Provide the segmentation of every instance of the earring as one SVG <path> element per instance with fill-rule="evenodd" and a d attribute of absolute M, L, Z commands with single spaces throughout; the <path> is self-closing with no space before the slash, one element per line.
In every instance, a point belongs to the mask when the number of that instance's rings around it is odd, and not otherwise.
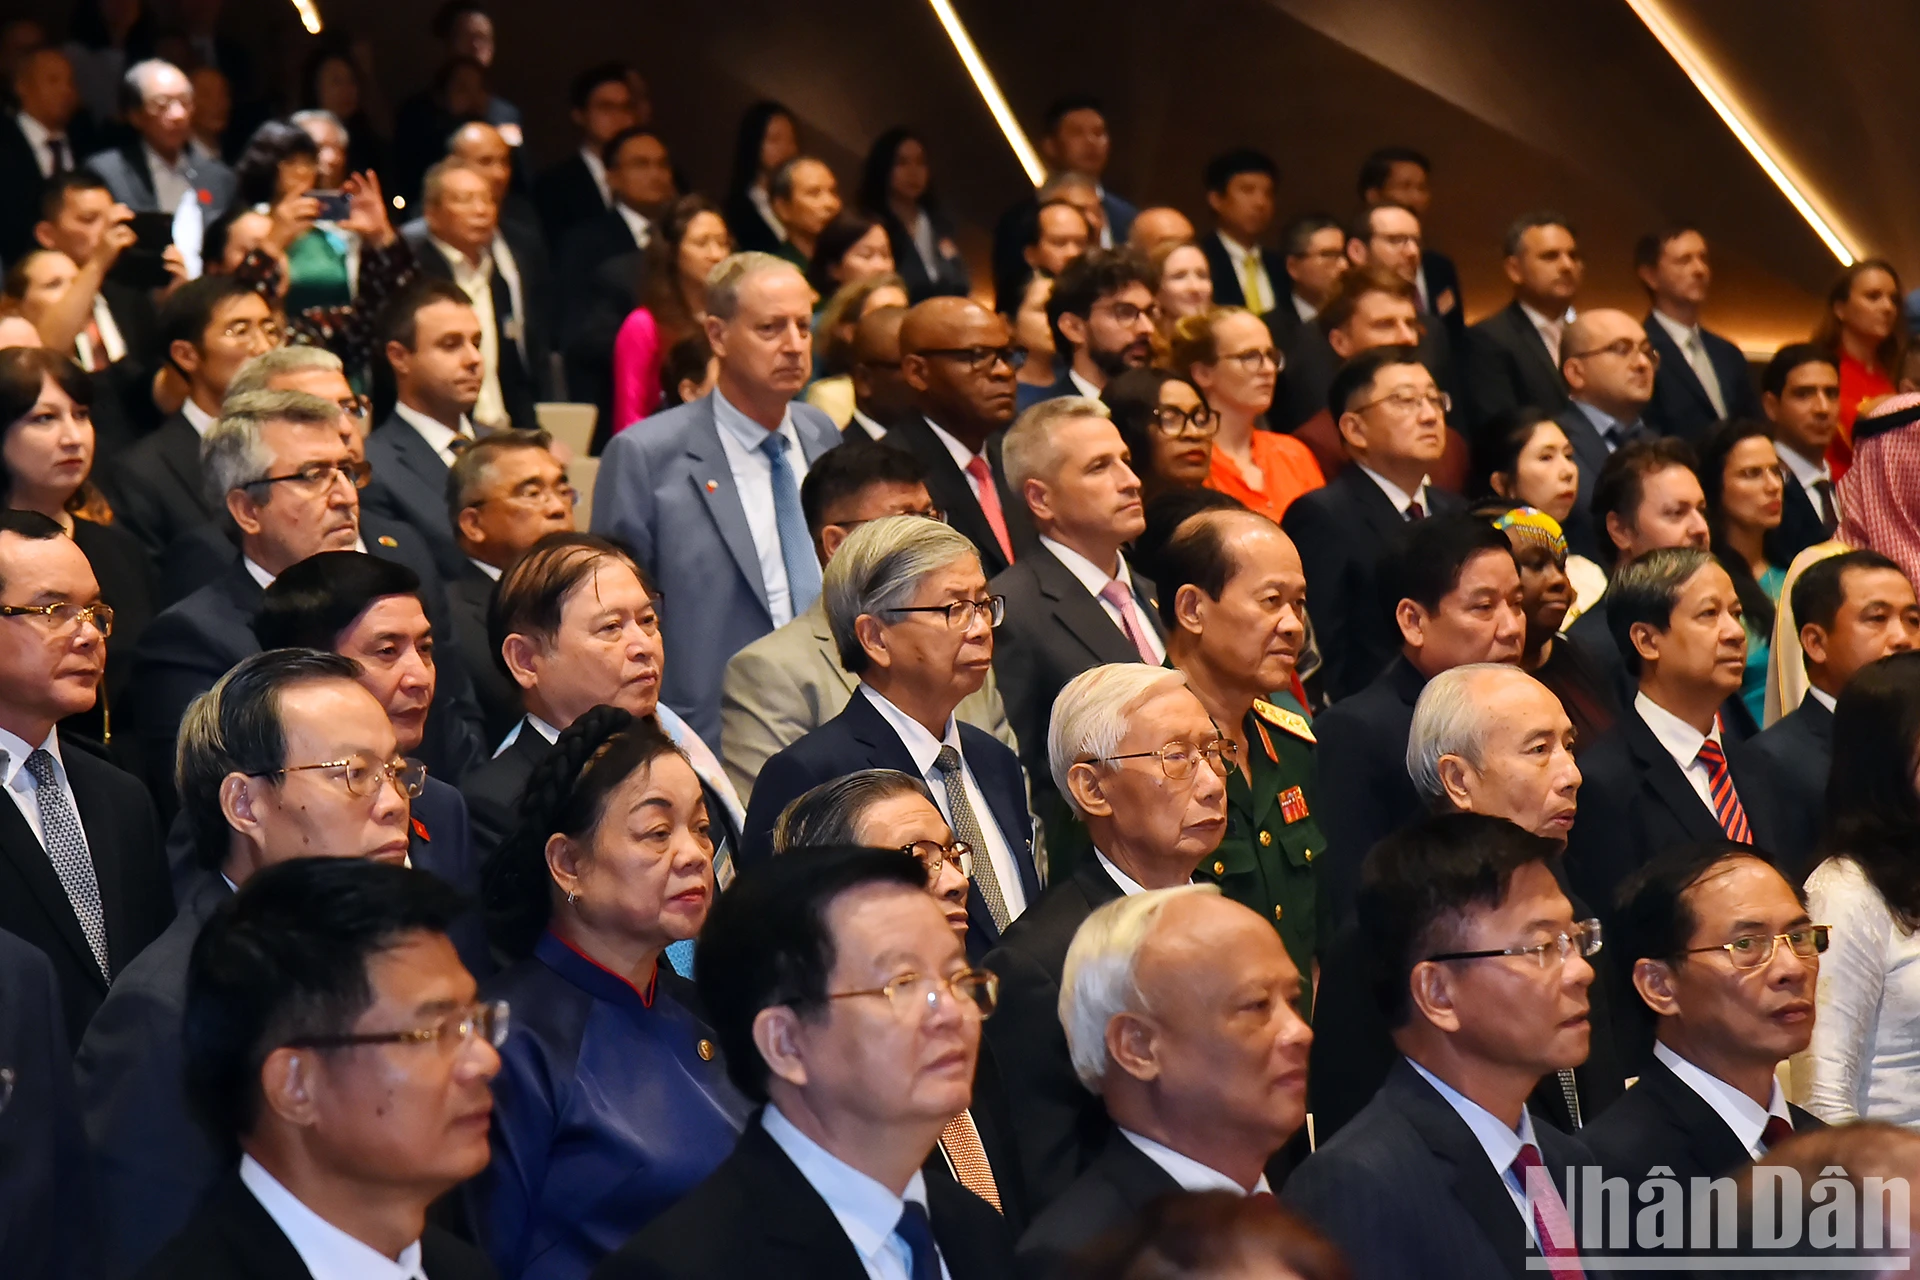
<path fill-rule="evenodd" d="M 566 895 L 565 901 L 567 905 L 572 906 L 577 900 L 577 894 L 573 891 L 569 891 Z"/>

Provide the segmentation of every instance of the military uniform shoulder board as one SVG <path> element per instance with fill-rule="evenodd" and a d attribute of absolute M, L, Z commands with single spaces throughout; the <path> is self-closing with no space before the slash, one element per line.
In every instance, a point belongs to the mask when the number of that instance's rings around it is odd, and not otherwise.
<path fill-rule="evenodd" d="M 1254 713 L 1262 719 L 1288 733 L 1309 743 L 1317 743 L 1309 722 L 1304 716 L 1266 701 L 1256 699 L 1252 706 Z"/>

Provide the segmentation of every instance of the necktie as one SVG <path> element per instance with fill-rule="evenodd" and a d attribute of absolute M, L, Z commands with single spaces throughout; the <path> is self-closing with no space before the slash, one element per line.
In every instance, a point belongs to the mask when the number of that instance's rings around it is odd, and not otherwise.
<path fill-rule="evenodd" d="M 72 167 L 70 152 L 66 138 L 57 136 L 48 138 L 47 143 L 52 166 L 51 175 L 56 177 L 68 173 Z"/>
<path fill-rule="evenodd" d="M 1778 1116 L 1770 1115 L 1765 1125 L 1761 1139 L 1763 1150 L 1770 1150 L 1780 1143 L 1792 1137 L 1795 1132 L 1788 1120 Z"/>
<path fill-rule="evenodd" d="M 1719 742 L 1709 739 L 1701 745 L 1697 759 L 1707 767 L 1709 775 L 1709 790 L 1716 819 L 1729 840 L 1740 843 L 1752 843 L 1752 832 L 1742 804 L 1734 785 L 1723 748 Z"/>
<path fill-rule="evenodd" d="M 1142 662 L 1152 665 L 1159 665 L 1144 632 L 1144 622 L 1138 617 L 1132 595 L 1125 583 L 1116 578 L 1109 581 L 1099 594 L 1101 598 L 1111 605 L 1118 613 L 1122 631 L 1134 646 Z"/>
<path fill-rule="evenodd" d="M 1697 329 L 1689 334 L 1687 353 L 1689 363 L 1704 389 L 1717 417 L 1724 419 L 1727 412 L 1725 402 L 1716 373 Z"/>
<path fill-rule="evenodd" d="M 821 585 L 820 568 L 801 506 L 798 486 L 787 456 L 789 442 L 782 433 L 770 432 L 761 446 L 769 461 L 776 521 L 788 582 L 791 614 L 796 617 L 805 612 L 818 596 Z"/>
<path fill-rule="evenodd" d="M 976 454 L 964 469 L 973 482 L 977 500 L 1003 554 L 1010 563 L 1014 559 L 1013 550 L 994 478 L 987 460 L 981 455 Z"/>
<path fill-rule="evenodd" d="M 1572 1068 L 1558 1069 L 1557 1078 L 1573 1129 L 1577 1130 L 1584 1126 L 1575 1073 Z"/>
<path fill-rule="evenodd" d="M 1540 1152 L 1534 1144 L 1523 1145 L 1510 1166 L 1519 1182 L 1531 1211 L 1537 1244 L 1551 1274 L 1568 1277 L 1584 1277 L 1585 1273 L 1579 1262 L 1573 1226 L 1564 1204 L 1550 1176 L 1535 1179 L 1531 1186 L 1527 1174 L 1529 1170 L 1538 1168 L 1545 1172 Z"/>
<path fill-rule="evenodd" d="M 995 1178 L 974 1122 L 968 1110 L 963 1109 L 955 1115 L 942 1130 L 939 1141 L 954 1169 L 960 1184 L 1004 1214 Z"/>
<path fill-rule="evenodd" d="M 1418 498 L 1410 501 L 1405 513 L 1405 518 L 1409 521 L 1416 521 L 1424 519 L 1427 513 Z"/>
<path fill-rule="evenodd" d="M 99 372 L 108 368 L 110 363 L 105 347 L 104 338 L 96 319 L 89 318 L 83 332 L 86 342 L 85 358 L 82 362 L 89 372 Z"/>
<path fill-rule="evenodd" d="M 926 1208 L 916 1201 L 906 1201 L 893 1233 L 908 1245 L 911 1260 L 910 1273 L 911 1280 L 942 1280 L 942 1265 Z"/>
<path fill-rule="evenodd" d="M 1824 529 L 1830 535 L 1836 530 L 1839 522 L 1833 482 L 1829 478 L 1823 477 L 1814 482 L 1812 487 L 1817 511 Z"/>
<path fill-rule="evenodd" d="M 965 789 L 961 757 L 954 747 L 942 744 L 933 767 L 942 774 L 955 836 L 977 851 L 972 866 L 972 881 L 978 887 L 998 930 L 1004 931 L 1011 919 L 988 852 L 988 846 Z"/>
<path fill-rule="evenodd" d="M 55 760 L 45 749 L 35 749 L 25 763 L 25 769 L 36 781 L 35 797 L 41 821 L 45 849 L 76 916 L 102 974 L 110 976 L 108 941 L 97 877 L 76 812 L 55 771 Z"/>
<path fill-rule="evenodd" d="M 1246 308 L 1256 315 L 1263 315 L 1270 309 L 1261 284 L 1262 262 L 1259 250 L 1254 248 L 1248 251 L 1244 260 L 1245 281 L 1243 290 Z"/>

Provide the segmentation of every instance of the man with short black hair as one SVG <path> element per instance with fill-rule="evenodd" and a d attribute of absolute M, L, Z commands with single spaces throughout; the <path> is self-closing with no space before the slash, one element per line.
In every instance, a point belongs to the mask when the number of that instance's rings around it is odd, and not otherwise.
<path fill-rule="evenodd" d="M 78 162 L 74 138 L 69 131 L 81 106 L 69 58 L 57 48 L 45 46 L 27 52 L 12 69 L 7 86 L 16 102 L 11 118 L 0 125 L 0 225 L 0 257 L 14 263 L 34 246 L 33 226 L 39 218 L 40 194 L 46 181 L 75 170 Z"/>
<path fill-rule="evenodd" d="M 1016 309 L 1028 281 L 1035 274 L 1055 278 L 1070 262 L 1085 253 L 1095 238 L 1094 230 L 1079 207 L 1063 198 L 1053 197 L 1042 201 L 1023 217 L 1021 236 L 995 278 L 996 310 L 1010 314 Z"/>
<path fill-rule="evenodd" d="M 1327 390 L 1342 364 L 1364 351 L 1383 346 L 1421 347 L 1431 336 L 1421 329 L 1415 292 L 1405 280 L 1380 264 L 1353 267 L 1342 251 L 1342 275 L 1309 322 L 1297 326 L 1286 349 L 1285 410 L 1277 402 L 1273 412 L 1284 412 L 1286 420 L 1294 423 L 1293 432 L 1311 448 L 1329 480 L 1350 462 L 1327 401 Z"/>
<path fill-rule="evenodd" d="M 1420 273 L 1421 226 L 1419 216 L 1406 206 L 1395 202 L 1382 201 L 1369 204 L 1357 214 L 1347 232 L 1345 250 L 1350 261 L 1357 266 L 1377 261 L 1416 288 Z"/>
<path fill-rule="evenodd" d="M 1048 189 L 1068 178 L 1084 184 L 1087 198 L 1096 207 L 1095 216 L 1083 216 L 1084 235 L 1075 251 L 1044 268 L 1027 255 L 1028 265 L 1055 275 L 1068 259 L 1091 246 L 1112 249 L 1128 243 L 1138 210 L 1132 203 L 1103 186 L 1112 148 L 1105 108 L 1099 98 L 1075 93 L 1049 102 L 1037 140 L 1051 175 L 1038 191 L 1012 205 L 995 224 L 992 257 L 997 294 L 996 306 L 1011 311 L 1026 273 L 1021 270 L 1022 247 L 1043 243 L 1050 233 L 1039 226 L 1050 203 L 1069 203 Z M 1063 233 L 1068 224 L 1059 222 Z"/>
<path fill-rule="evenodd" d="M 1168 206 L 1155 206 L 1141 210 L 1135 217 L 1133 225 L 1126 238 L 1126 246 L 1151 257 L 1154 251 L 1163 246 L 1188 242 L 1196 239 L 1192 223 L 1182 211 Z"/>
<path fill-rule="evenodd" d="M 1208 162 L 1203 175 L 1209 207 L 1215 215 L 1216 227 L 1199 241 L 1211 269 L 1216 305 L 1243 306 L 1260 316 L 1276 308 L 1282 301 L 1263 259 L 1259 241 L 1273 221 L 1279 168 L 1269 156 L 1250 148 L 1240 148 L 1220 154 Z"/>
<path fill-rule="evenodd" d="M 1337 219 L 1325 213 L 1308 213 L 1291 218 L 1282 229 L 1281 242 L 1286 272 L 1290 283 L 1289 296 L 1267 314 L 1266 321 L 1277 345 L 1285 351 L 1302 325 L 1312 321 L 1335 295 L 1350 263 L 1345 250 L 1346 232 Z"/>
<path fill-rule="evenodd" d="M 1676 223 L 1639 239 L 1634 247 L 1634 271 L 1651 299 L 1644 333 L 1660 358 L 1651 402 L 1646 407 L 1646 423 L 1659 434 L 1680 436 L 1698 445 L 1717 421 L 1757 419 L 1762 412 L 1746 357 L 1733 342 L 1702 327 L 1700 316 L 1712 280 L 1707 241 L 1697 228 Z"/>
<path fill-rule="evenodd" d="M 1773 537 L 1778 549 L 1770 552 L 1786 564 L 1802 550 L 1832 537 L 1842 518 L 1837 487 L 1826 455 L 1839 421 L 1839 375 L 1833 352 L 1809 343 L 1794 343 L 1780 348 L 1769 362 L 1762 378 L 1761 408 L 1773 428 L 1774 442 L 1785 473 L 1782 520 Z"/>
<path fill-rule="evenodd" d="M 856 323 L 851 374 L 855 396 L 851 419 L 841 434 L 847 444 L 882 440 L 894 422 L 913 412 L 913 390 L 903 375 L 900 336 L 909 309 L 890 305 L 866 311 Z"/>
<path fill-rule="evenodd" d="M 1560 372 L 1561 341 L 1585 272 L 1574 229 L 1559 214 L 1543 211 L 1526 214 L 1511 223 L 1504 240 L 1505 272 L 1515 291 L 1508 306 L 1470 327 L 1464 359 L 1467 387 L 1474 412 L 1480 421 L 1528 405 L 1555 413 L 1567 403 L 1566 387 Z"/>
<path fill-rule="evenodd" d="M 1627 443 L 1653 434 L 1643 414 L 1654 394 L 1662 357 L 1648 330 L 1622 310 L 1596 308 L 1582 313 L 1564 327 L 1558 365 L 1568 390 L 1569 402 L 1554 418 L 1573 447 L 1579 474 L 1579 493 L 1564 529 L 1571 550 L 1591 558 L 1599 556 L 1605 531 L 1595 526 L 1592 508 L 1595 485 L 1610 456 Z"/>
<path fill-rule="evenodd" d="M 559 247 L 571 230 L 610 211 L 614 202 L 603 152 L 611 139 L 638 123 L 628 81 L 631 69 L 620 62 L 604 62 L 576 74 L 569 87 L 570 114 L 580 142 L 574 154 L 543 171 L 534 182 L 534 197 L 548 245 Z"/>
<path fill-rule="evenodd" d="M 1408 146 L 1390 145 L 1376 149 L 1363 160 L 1356 183 L 1362 204 L 1393 203 L 1403 205 L 1425 223 L 1431 204 L 1431 163 L 1425 154 Z M 1437 317 L 1447 330 L 1450 348 L 1456 353 L 1465 353 L 1467 342 L 1465 314 L 1457 270 L 1451 258 L 1423 244 L 1415 283 L 1421 314 Z"/>
<path fill-rule="evenodd" d="M 1091 250 L 1068 263 L 1056 279 L 1045 308 L 1055 338 L 1056 362 L 1063 372 L 1051 387 L 1019 384 L 1019 406 L 1023 411 L 1044 400 L 1070 395 L 1097 399 L 1110 380 L 1128 369 L 1145 367 L 1151 362 L 1158 314 L 1154 272 L 1147 260 L 1131 250 Z"/>
<path fill-rule="evenodd" d="M 650 129 L 634 126 L 622 129 L 605 142 L 602 171 L 612 197 L 611 204 L 567 228 L 564 239 L 549 237 L 556 260 L 561 327 L 571 333 L 574 324 L 566 318 L 582 316 L 595 302 L 601 268 L 612 259 L 645 251 L 654 233 L 654 221 L 675 197 L 675 181 L 671 158 L 663 141 Z M 612 92 L 604 84 L 599 93 Z"/>

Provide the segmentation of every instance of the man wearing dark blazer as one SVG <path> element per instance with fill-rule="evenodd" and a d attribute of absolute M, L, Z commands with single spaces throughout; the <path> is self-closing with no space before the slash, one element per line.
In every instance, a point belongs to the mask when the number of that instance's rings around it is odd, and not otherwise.
<path fill-rule="evenodd" d="M 117 147 L 93 155 L 85 163 L 109 185 L 116 200 L 136 212 L 179 213 L 201 232 L 221 218 L 238 194 L 238 178 L 218 159 L 197 154 L 189 145 L 194 99 L 191 83 L 179 67 L 155 58 L 128 67 L 121 88 L 123 110 L 135 135 Z M 198 255 L 199 236 L 179 246 Z"/>
<path fill-rule="evenodd" d="M 601 266 L 613 259 L 647 249 L 654 233 L 652 218 L 672 204 L 675 194 L 672 161 L 664 143 L 650 130 L 636 127 L 623 130 L 606 144 L 604 171 L 613 202 L 571 228 L 563 240 L 549 240 L 555 250 L 562 331 L 570 328 L 564 317 L 581 315 L 594 302 L 596 274 Z"/>
<path fill-rule="evenodd" d="M 1376 149 L 1363 161 L 1357 182 L 1361 203 L 1366 206 L 1392 202 L 1406 207 L 1425 224 L 1431 205 L 1431 162 L 1425 154 L 1411 147 L 1391 145 Z M 1464 303 L 1454 262 L 1444 254 L 1423 246 L 1415 282 L 1422 315 L 1438 320 L 1446 330 L 1451 350 L 1463 357 L 1468 347 Z"/>
<path fill-rule="evenodd" d="M 969 1103 L 986 998 L 942 912 L 927 892 L 924 867 L 896 853 L 845 848 L 777 858 L 746 869 L 715 905 L 702 932 L 696 981 L 734 1084 L 762 1105 L 726 1162 L 595 1269 L 600 1280 L 697 1280 L 721 1276 L 780 1276 L 808 1280 L 870 1275 L 998 1280 L 1013 1274 L 1012 1234 L 1002 1216 L 956 1181 L 926 1177 L 921 1168 L 952 1121 Z M 909 1023 L 891 1005 L 899 996 L 879 990 L 909 970 L 928 992 L 952 995 Z M 794 991 L 866 994 L 828 1000 Z M 903 991 L 925 1010 L 927 997 Z M 818 922 L 797 931 L 792 920 Z"/>
<path fill-rule="evenodd" d="M 1288 507 L 1281 525 L 1299 550 L 1312 596 L 1312 622 L 1323 658 L 1322 683 L 1335 701 L 1360 691 L 1388 665 L 1400 642 L 1376 583 L 1376 570 L 1391 538 L 1413 521 L 1464 510 L 1464 500 L 1429 484 L 1430 472 L 1445 454 L 1447 431 L 1436 382 L 1411 347 L 1379 347 L 1357 356 L 1340 369 L 1329 392 L 1329 408 L 1354 463 L 1325 487 L 1302 496 Z"/>
<path fill-rule="evenodd" d="M 462 896 L 431 875 L 404 866 L 355 858 L 308 857 L 261 868 L 203 928 L 189 971 L 184 1020 L 185 1075 L 193 1109 L 206 1116 L 216 1147 L 241 1153 L 187 1222 L 141 1274 L 159 1280 L 310 1280 L 326 1259 L 398 1259 L 398 1269 L 434 1280 L 481 1280 L 494 1274 L 479 1251 L 426 1223 L 429 1205 L 489 1162 L 489 1083 L 500 1067 L 489 1042 L 505 1033 L 503 1010 L 474 1003 L 476 987 L 445 935 L 464 907 Z M 371 1097 L 325 1071 L 301 1070 L 323 1046 L 364 1046 L 366 1037 L 389 1036 L 400 1009 L 446 1038 L 440 1052 L 407 1053 L 389 1065 L 390 1087 Z M 284 952 L 312 958 L 310 967 L 260 965 L 257 957 Z M 261 1059 L 258 1047 L 290 1026 L 297 1032 Z"/>
<path fill-rule="evenodd" d="M 1574 1253 L 1563 1189 L 1570 1170 L 1592 1164 L 1588 1148 L 1531 1115 L 1526 1100 L 1540 1078 L 1581 1063 L 1589 1049 L 1589 956 L 1601 940 L 1575 913 L 1549 867 L 1556 845 L 1502 819 L 1473 814 L 1448 814 L 1422 820 L 1370 853 L 1357 919 L 1375 976 L 1375 993 L 1400 1055 L 1375 1099 L 1296 1171 L 1281 1192 L 1284 1201 L 1334 1240 L 1360 1280 L 1413 1275 L 1451 1280 L 1536 1274 L 1542 1255 Z M 1514 951 L 1545 938 L 1540 958 Z M 1498 901 L 1487 902 L 1487 884 L 1500 885 Z"/>
<path fill-rule="evenodd" d="M 1464 356 L 1468 397 L 1476 423 L 1526 405 L 1556 413 L 1566 402 L 1566 389 L 1559 370 L 1562 333 L 1585 272 L 1573 229 L 1557 213 L 1537 212 L 1522 216 L 1509 227 L 1504 241 L 1505 271 L 1515 290 L 1509 306 L 1470 327 Z"/>
<path fill-rule="evenodd" d="M 1275 345 L 1282 353 L 1290 353 L 1300 334 L 1312 324 L 1320 309 L 1336 294 L 1349 263 L 1345 252 L 1346 232 L 1338 220 L 1327 213 L 1309 213 L 1294 217 L 1282 229 L 1281 240 L 1286 276 L 1286 294 L 1264 317 Z"/>
<path fill-rule="evenodd" d="M 1607 595 L 1607 622 L 1639 690 L 1619 721 L 1582 755 L 1582 812 L 1570 839 L 1566 860 L 1573 885 L 1606 918 L 1622 884 L 1634 871 L 1671 847 L 1727 839 L 1774 854 L 1785 831 L 1773 768 L 1722 732 L 1721 705 L 1740 688 L 1747 645 L 1730 580 L 1709 551 L 1693 548 L 1654 550 L 1616 571 Z"/>
<path fill-rule="evenodd" d="M 1243 307 L 1263 315 L 1283 303 L 1280 291 L 1284 274 L 1268 269 L 1260 242 L 1272 223 L 1279 170 L 1273 160 L 1263 153 L 1243 146 L 1209 159 L 1203 174 L 1208 204 L 1214 215 L 1216 228 L 1198 241 L 1211 269 L 1215 305 Z"/>
<path fill-rule="evenodd" d="M 1785 475 L 1781 523 L 1768 540 L 1768 555 L 1778 563 L 1787 564 L 1802 550 L 1833 537 L 1841 517 L 1837 487 L 1826 454 L 1838 425 L 1839 375 L 1832 352 L 1809 343 L 1794 343 L 1780 349 L 1769 363 L 1762 377 L 1761 409 L 1773 428 L 1774 440 Z"/>
<path fill-rule="evenodd" d="M 75 169 L 82 153 L 72 132 L 80 106 L 70 62 L 62 51 L 48 46 L 28 53 L 15 67 L 11 86 L 18 105 L 15 113 L 0 122 L 0 256 L 12 265 L 34 248 L 34 225 L 41 219 L 40 204 L 43 183 Z"/>
<path fill-rule="evenodd" d="M 571 230 L 607 212 L 613 202 L 604 154 L 611 139 L 640 123 L 628 80 L 631 69 L 617 62 L 602 62 L 584 70 L 574 77 L 568 90 L 571 117 L 580 139 L 576 152 L 540 173 L 533 181 L 533 196 L 548 245 L 559 248 Z"/>
<path fill-rule="evenodd" d="M 95 1255 L 92 1189 L 74 1090 L 69 1044 L 63 1023 L 61 994 L 52 964 L 42 951 L 11 934 L 0 930 L 0 1066 L 11 1072 L 6 1124 L 0 1127 L 0 1256 L 7 1258 L 9 1275 L 28 1280 L 61 1280 L 79 1274 L 90 1274 Z"/>
<path fill-rule="evenodd" d="M 1652 300 L 1644 331 L 1661 361 L 1646 416 L 1649 426 L 1664 435 L 1677 435 L 1699 446 L 1715 422 L 1759 419 L 1761 406 L 1746 357 L 1733 342 L 1702 327 L 1700 317 L 1712 279 L 1705 236 L 1691 226 L 1677 225 L 1639 239 L 1635 249 L 1635 271 Z"/>
<path fill-rule="evenodd" d="M 1564 530 L 1572 552 L 1598 559 L 1607 534 L 1595 525 L 1592 509 L 1593 492 L 1607 459 L 1623 445 L 1653 434 L 1643 414 L 1655 389 L 1655 370 L 1664 368 L 1648 330 L 1626 313 L 1610 309 L 1594 309 L 1583 313 L 1566 326 L 1561 367 L 1570 400 L 1554 417 L 1573 447 L 1579 475 L 1579 492 Z"/>

